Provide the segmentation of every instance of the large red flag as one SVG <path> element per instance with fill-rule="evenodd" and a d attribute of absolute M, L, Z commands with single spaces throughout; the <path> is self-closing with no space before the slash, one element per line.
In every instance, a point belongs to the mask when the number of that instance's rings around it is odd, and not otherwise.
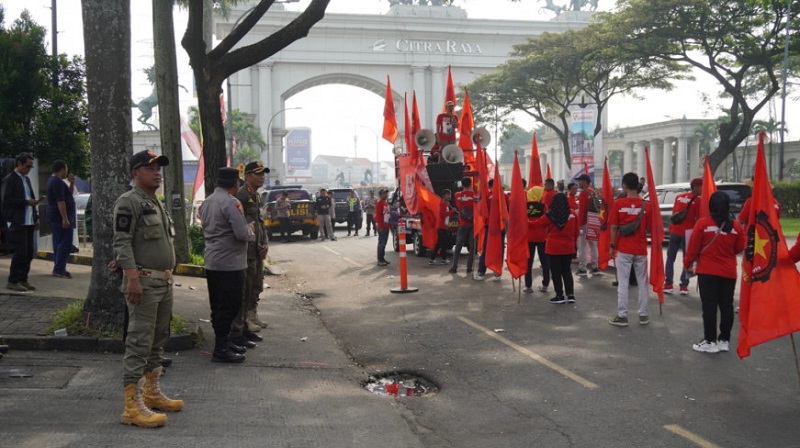
<path fill-rule="evenodd" d="M 528 229 L 527 210 L 527 194 L 523 186 L 517 151 L 515 155 L 512 174 L 510 200 L 508 225 L 507 236 L 507 250 L 506 263 L 512 278 L 516 279 L 527 273 L 527 261 L 529 257 L 529 252 L 527 236 Z"/>
<path fill-rule="evenodd" d="M 419 151 L 416 142 L 416 134 L 421 128 L 420 118 L 419 113 L 415 92 L 413 92 L 412 97 L 411 124 L 411 148 L 416 151 L 418 158 L 417 164 L 423 165 L 425 164 L 425 160 L 421 151 Z"/>
<path fill-rule="evenodd" d="M 448 74 L 446 88 L 445 97 L 442 110 L 442 113 L 446 112 L 446 103 L 451 100 L 455 106 L 456 102 L 456 96 L 452 77 L 451 68 L 452 67 L 448 66 Z"/>
<path fill-rule="evenodd" d="M 710 167 L 708 160 L 708 156 L 705 156 L 703 182 L 700 199 L 699 212 L 699 218 L 710 216 L 709 203 L 710 196 L 717 191 L 716 185 Z"/>
<path fill-rule="evenodd" d="M 438 239 L 437 226 L 440 219 L 440 205 L 442 201 L 440 197 L 431 191 L 418 181 L 415 182 L 418 210 L 422 215 L 422 233 L 423 245 L 428 248 L 435 248 Z"/>
<path fill-rule="evenodd" d="M 476 158 L 473 149 L 472 135 L 474 124 L 474 120 L 470 102 L 467 90 L 465 88 L 463 105 L 459 119 L 459 136 L 458 145 L 462 150 L 464 154 L 464 163 L 474 169 Z"/>
<path fill-rule="evenodd" d="M 504 227 L 502 210 L 504 193 L 502 188 L 502 184 L 499 172 L 499 167 L 496 165 L 493 185 L 488 227 L 489 230 L 485 260 L 486 260 L 486 267 L 498 275 L 502 275 L 503 261 L 503 250 L 502 231 Z"/>
<path fill-rule="evenodd" d="M 489 209 L 488 198 L 489 194 L 488 183 L 488 178 L 486 162 L 486 152 L 478 141 L 477 146 L 476 162 L 478 174 L 477 183 L 475 186 L 476 192 L 479 196 L 479 200 L 475 205 L 475 209 L 473 215 L 473 231 L 476 238 L 478 253 L 483 251 L 484 232 L 489 216 Z"/>
<path fill-rule="evenodd" d="M 547 163 L 546 170 L 546 179 L 552 179 L 552 175 L 550 163 Z"/>
<path fill-rule="evenodd" d="M 742 278 L 740 286 L 740 309 L 739 313 L 740 327 L 737 354 L 742 358 L 749 356 L 751 347 L 755 346 L 800 330 L 800 301 L 797 296 L 800 289 L 800 276 L 789 253 L 776 211 L 765 160 L 763 144 L 765 133 L 761 131 L 759 138 L 750 211 L 745 232 L 747 236 L 747 244 L 742 264 Z"/>
<path fill-rule="evenodd" d="M 412 127 L 409 115 L 409 111 L 407 101 L 406 94 L 404 94 L 404 135 L 405 145 L 408 150 L 409 156 L 412 164 L 416 164 L 419 159 L 417 147 L 413 143 L 414 138 L 412 134 Z"/>
<path fill-rule="evenodd" d="M 645 147 L 648 194 L 651 199 L 647 205 L 649 209 L 648 213 L 651 239 L 650 262 L 649 271 L 650 283 L 659 299 L 659 303 L 663 304 L 664 300 L 663 286 L 665 279 L 663 252 L 661 248 L 661 244 L 664 238 L 664 228 L 657 200 L 656 186 L 649 157 L 649 148 Z"/>
<path fill-rule="evenodd" d="M 528 179 L 528 187 L 538 186 L 543 187 L 543 181 L 540 160 L 536 135 L 535 131 L 532 138 L 532 148 Z"/>
<path fill-rule="evenodd" d="M 604 168 L 601 196 L 602 196 L 601 211 L 600 210 L 602 224 L 598 244 L 598 268 L 602 270 L 607 269 L 610 258 L 609 255 L 611 240 L 611 228 L 607 224 L 610 212 L 613 207 L 614 199 L 614 190 L 611 183 L 607 157 L 605 157 Z"/>
<path fill-rule="evenodd" d="M 385 102 L 383 114 L 384 118 L 384 122 L 382 136 L 384 139 L 394 144 L 399 134 L 396 118 L 393 97 L 389 76 L 387 76 L 387 87 L 385 97 Z"/>

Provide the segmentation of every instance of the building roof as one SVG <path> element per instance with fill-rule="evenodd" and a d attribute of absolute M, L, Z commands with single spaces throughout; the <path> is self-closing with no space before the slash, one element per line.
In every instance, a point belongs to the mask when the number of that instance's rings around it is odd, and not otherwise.
<path fill-rule="evenodd" d="M 338 167 L 343 166 L 358 166 L 366 168 L 374 167 L 374 162 L 366 158 L 361 157 L 357 158 L 341 156 L 325 155 L 319 155 L 314 158 L 313 164 L 324 163 L 330 166 Z"/>

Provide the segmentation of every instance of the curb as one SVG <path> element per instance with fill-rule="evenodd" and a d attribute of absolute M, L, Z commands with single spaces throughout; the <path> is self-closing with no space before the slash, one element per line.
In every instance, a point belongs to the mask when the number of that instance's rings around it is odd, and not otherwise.
<path fill-rule="evenodd" d="M 3 342 L 15 350 L 95 352 L 124 353 L 125 345 L 121 339 L 109 338 L 99 338 L 78 336 L 55 337 L 51 336 L 3 336 Z M 168 351 L 188 350 L 194 348 L 194 342 L 192 334 L 172 335 L 163 350 Z"/>
<path fill-rule="evenodd" d="M 205 270 L 203 266 L 192 265 L 188 264 L 178 264 L 173 272 L 177 275 L 205 278 Z M 92 266 L 93 261 L 93 257 L 84 255 L 71 254 L 68 259 L 68 263 L 88 266 Z M 37 258 L 52 261 L 53 259 L 53 253 L 49 251 L 38 251 Z"/>

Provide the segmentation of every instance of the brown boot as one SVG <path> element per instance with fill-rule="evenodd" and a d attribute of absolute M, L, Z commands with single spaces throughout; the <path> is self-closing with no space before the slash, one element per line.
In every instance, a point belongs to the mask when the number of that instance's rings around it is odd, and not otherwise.
<path fill-rule="evenodd" d="M 263 329 L 266 329 L 268 326 L 268 324 L 260 320 L 258 313 L 257 308 L 254 308 L 251 312 L 252 314 L 251 319 L 252 321 Z"/>
<path fill-rule="evenodd" d="M 167 415 L 153 412 L 145 405 L 142 397 L 145 384 L 145 377 L 138 380 L 138 384 L 127 384 L 124 389 L 125 399 L 125 408 L 120 418 L 120 423 L 142 427 L 159 427 L 164 425 L 167 420 Z"/>
<path fill-rule="evenodd" d="M 258 332 L 261 330 L 261 326 L 256 322 L 257 317 L 254 309 L 246 311 L 245 323 L 249 331 L 254 332 Z"/>
<path fill-rule="evenodd" d="M 184 404 L 183 400 L 173 400 L 164 395 L 160 388 L 160 378 L 163 374 L 163 367 L 159 367 L 145 374 L 145 385 L 143 399 L 145 405 L 150 408 L 168 412 L 176 412 L 182 410 Z"/>

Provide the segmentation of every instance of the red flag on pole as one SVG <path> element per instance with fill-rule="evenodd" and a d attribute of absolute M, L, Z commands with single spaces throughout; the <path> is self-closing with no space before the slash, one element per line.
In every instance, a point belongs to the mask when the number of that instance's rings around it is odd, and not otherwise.
<path fill-rule="evenodd" d="M 517 151 L 515 151 L 515 156 L 512 174 L 507 239 L 507 248 L 506 263 L 512 278 L 516 279 L 524 275 L 527 271 L 527 261 L 529 257 L 529 252 L 527 236 L 528 231 L 527 208 L 527 194 L 523 186 Z"/>
<path fill-rule="evenodd" d="M 474 169 L 476 159 L 473 149 L 472 133 L 474 126 L 474 120 L 468 93 L 468 92 L 465 88 L 463 105 L 459 119 L 459 136 L 458 145 L 464 153 L 464 163 Z"/>
<path fill-rule="evenodd" d="M 663 304 L 664 300 L 663 288 L 665 277 L 663 255 L 661 248 L 661 243 L 664 238 L 664 228 L 657 200 L 656 186 L 650 161 L 649 152 L 649 148 L 645 147 L 648 195 L 650 199 L 647 205 L 651 239 L 650 262 L 649 271 L 650 283 L 659 299 L 659 303 Z"/>
<path fill-rule="evenodd" d="M 441 219 L 440 214 L 442 199 L 419 182 L 415 180 L 415 185 L 416 189 L 418 210 L 422 215 L 422 239 L 425 247 L 434 248 L 438 240 L 437 225 Z"/>
<path fill-rule="evenodd" d="M 481 253 L 483 246 L 484 232 L 489 216 L 489 209 L 488 198 L 489 194 L 488 183 L 488 176 L 486 162 L 486 154 L 479 141 L 477 147 L 476 161 L 478 174 L 477 185 L 475 186 L 476 192 L 479 196 L 473 215 L 473 232 L 476 237 L 477 247 L 477 251 Z"/>
<path fill-rule="evenodd" d="M 740 309 L 739 313 L 740 327 L 737 353 L 741 359 L 749 356 L 751 347 L 755 346 L 800 330 L 800 303 L 797 299 L 797 295 L 800 290 L 800 276 L 789 253 L 774 204 L 774 199 L 765 160 L 763 143 L 765 132 L 760 132 L 754 175 L 753 193 L 747 227 L 745 231 L 747 242 L 742 264 L 742 278 L 740 286 Z"/>
<path fill-rule="evenodd" d="M 601 194 L 602 198 L 601 209 L 601 230 L 598 243 L 598 268 L 602 270 L 607 269 L 610 258 L 609 255 L 611 240 L 611 230 L 607 223 L 611 209 L 613 208 L 614 198 L 614 191 L 611 183 L 607 156 L 604 162 L 604 168 L 602 188 Z"/>
<path fill-rule="evenodd" d="M 584 163 L 584 173 L 588 175 L 589 175 L 589 171 L 588 164 L 586 163 Z"/>
<path fill-rule="evenodd" d="M 389 76 L 387 76 L 387 87 L 385 97 L 385 102 L 383 114 L 384 118 L 384 122 L 382 136 L 383 138 L 393 144 L 399 135 L 396 118 L 393 97 Z"/>
<path fill-rule="evenodd" d="M 550 164 L 551 163 L 547 163 L 546 170 L 546 179 L 552 179 L 552 174 Z"/>
<path fill-rule="evenodd" d="M 699 218 L 707 217 L 710 216 L 709 203 L 710 196 L 717 191 L 716 185 L 710 167 L 708 160 L 708 156 L 705 156 L 703 182 L 700 199 L 699 212 Z"/>
<path fill-rule="evenodd" d="M 503 250 L 502 231 L 504 227 L 503 218 L 503 198 L 504 194 L 501 179 L 499 173 L 499 167 L 495 164 L 495 173 L 494 177 L 488 227 L 489 228 L 487 246 L 485 259 L 487 268 L 496 274 L 501 276 L 503 265 Z"/>
<path fill-rule="evenodd" d="M 543 187 L 543 181 L 540 160 L 536 135 L 535 131 L 532 138 L 532 148 L 528 179 L 528 186 L 531 187 L 536 186 Z"/>
<path fill-rule="evenodd" d="M 418 151 L 416 146 L 413 142 L 414 138 L 412 134 L 412 128 L 411 122 L 409 117 L 409 113 L 406 95 L 404 93 L 404 136 L 406 148 L 408 148 L 410 158 L 412 165 L 416 165 L 419 159 L 418 155 Z"/>
<path fill-rule="evenodd" d="M 448 66 L 448 73 L 446 89 L 445 97 L 442 110 L 442 113 L 446 112 L 446 103 L 451 100 L 455 106 L 456 102 L 456 96 L 453 82 L 452 77 L 451 68 L 452 67 Z"/>
<path fill-rule="evenodd" d="M 411 127 L 411 146 L 418 158 L 417 165 L 424 165 L 424 158 L 422 154 L 418 149 L 416 142 L 416 134 L 421 128 L 419 113 L 415 92 L 412 93 Z"/>

